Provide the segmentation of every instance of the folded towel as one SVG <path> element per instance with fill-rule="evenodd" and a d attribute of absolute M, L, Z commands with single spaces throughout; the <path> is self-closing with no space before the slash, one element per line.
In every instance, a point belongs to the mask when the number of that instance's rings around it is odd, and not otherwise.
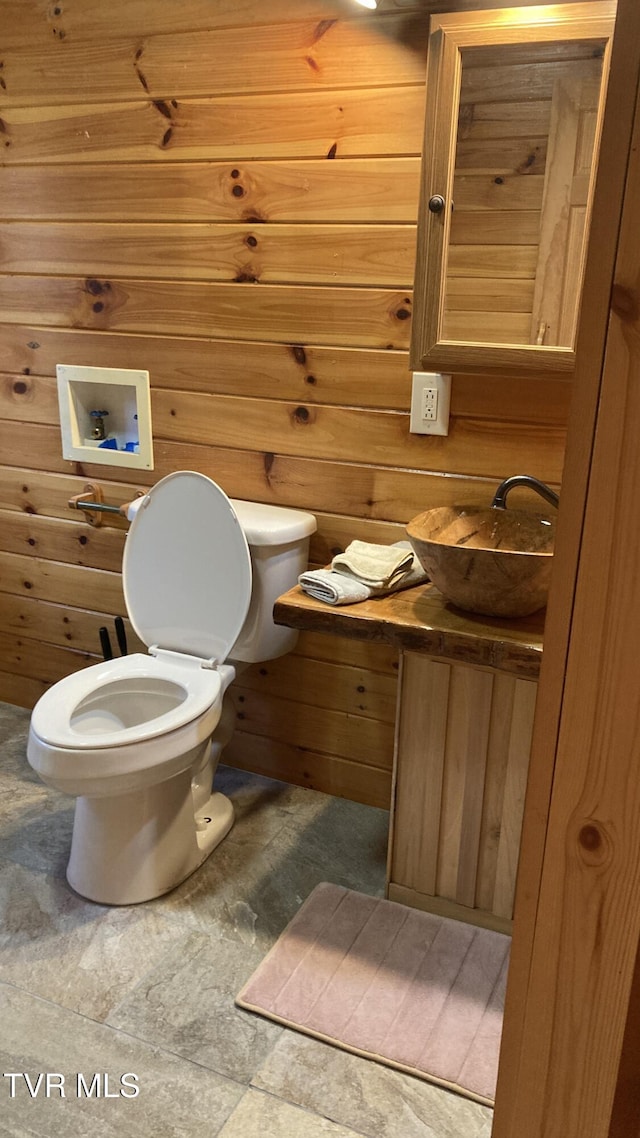
<path fill-rule="evenodd" d="M 388 586 L 378 587 L 367 585 L 347 574 L 329 569 L 322 569 L 305 572 L 299 576 L 298 582 L 303 591 L 314 598 L 333 605 L 351 604 L 368 599 L 373 596 L 381 596 L 425 582 L 428 578 L 417 557 L 412 552 L 408 542 L 401 542 L 392 547 L 408 551 L 411 556 L 409 567 Z"/>
<path fill-rule="evenodd" d="M 376 588 L 386 588 L 411 568 L 413 557 L 411 547 L 406 542 L 390 545 L 382 545 L 354 540 L 349 544 L 344 552 L 335 556 L 331 564 L 332 570 L 352 577 L 366 585 Z"/>
<path fill-rule="evenodd" d="M 371 588 L 354 579 L 328 569 L 320 569 L 313 571 L 307 571 L 299 576 L 298 583 L 307 594 L 317 599 L 333 605 L 349 604 L 368 599 L 371 595 Z"/>

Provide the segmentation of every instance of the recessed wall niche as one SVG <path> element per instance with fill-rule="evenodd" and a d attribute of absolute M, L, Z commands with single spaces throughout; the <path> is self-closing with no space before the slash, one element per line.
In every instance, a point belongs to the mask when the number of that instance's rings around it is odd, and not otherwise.
<path fill-rule="evenodd" d="M 153 459 L 149 375 L 147 371 L 58 364 L 56 368 L 63 458 L 140 469 L 153 469 Z"/>

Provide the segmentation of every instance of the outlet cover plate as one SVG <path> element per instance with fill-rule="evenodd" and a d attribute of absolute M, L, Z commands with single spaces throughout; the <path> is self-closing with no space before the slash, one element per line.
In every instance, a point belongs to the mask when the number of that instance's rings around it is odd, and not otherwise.
<path fill-rule="evenodd" d="M 410 433 L 446 436 L 449 432 L 451 374 L 416 372 L 412 372 L 412 392 L 410 418 Z M 424 417 L 425 401 L 425 393 L 428 389 L 436 392 L 436 417 L 429 419 Z"/>

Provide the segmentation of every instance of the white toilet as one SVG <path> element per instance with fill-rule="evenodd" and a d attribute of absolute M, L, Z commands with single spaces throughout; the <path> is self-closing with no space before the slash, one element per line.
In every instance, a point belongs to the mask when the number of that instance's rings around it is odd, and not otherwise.
<path fill-rule="evenodd" d="M 297 632 L 274 625 L 272 611 L 275 598 L 292 586 L 307 565 L 309 538 L 317 526 L 314 516 L 306 512 L 229 499 L 213 480 L 193 471 L 168 475 L 134 503 L 123 563 L 123 583 L 127 610 L 135 631 L 150 650 L 100 663 L 62 679 L 43 695 L 33 710 L 26 756 L 45 783 L 77 798 L 67 879 L 76 892 L 99 903 L 121 905 L 145 901 L 171 890 L 193 872 L 227 834 L 233 822 L 232 802 L 211 787 L 221 750 L 234 730 L 230 712 L 221 719 L 224 693 L 241 665 L 282 655 L 294 646 Z"/>

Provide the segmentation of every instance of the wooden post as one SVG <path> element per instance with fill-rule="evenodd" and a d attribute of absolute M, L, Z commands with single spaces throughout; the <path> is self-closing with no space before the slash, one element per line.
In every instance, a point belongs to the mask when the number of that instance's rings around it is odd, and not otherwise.
<path fill-rule="evenodd" d="M 547 622 L 516 907 L 516 919 L 493 1138 L 634 1138 L 639 1133 L 636 1017 L 640 1000 L 637 960 L 640 937 L 640 689 L 637 660 L 640 640 L 640 522 L 640 245 L 640 104 L 636 103 L 640 62 L 640 9 L 636 0 L 620 0 L 611 81 L 610 108 L 605 129 L 579 341 L 575 396 L 562 497 L 557 564 Z M 619 239 L 620 183 L 629 150 L 629 126 L 635 105 L 635 121 Z M 618 245 L 601 384 L 598 379 L 608 311 L 608 270 Z"/>

